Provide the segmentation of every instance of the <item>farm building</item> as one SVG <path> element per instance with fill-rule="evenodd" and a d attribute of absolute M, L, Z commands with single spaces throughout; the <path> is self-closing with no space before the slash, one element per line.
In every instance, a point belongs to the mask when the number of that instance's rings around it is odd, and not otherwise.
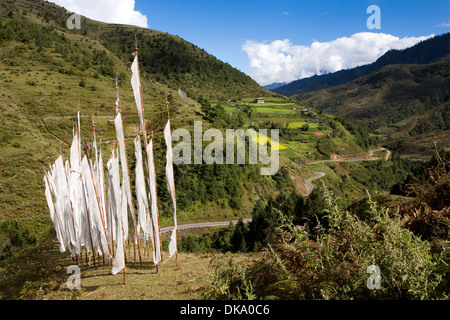
<path fill-rule="evenodd" d="M 300 112 L 304 115 L 309 115 L 311 113 L 310 110 L 306 109 L 305 109 Z"/>

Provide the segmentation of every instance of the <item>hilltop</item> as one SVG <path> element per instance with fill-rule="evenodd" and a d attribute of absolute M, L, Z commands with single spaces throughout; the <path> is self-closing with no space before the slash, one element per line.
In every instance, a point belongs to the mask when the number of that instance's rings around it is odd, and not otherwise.
<path fill-rule="evenodd" d="M 71 14 L 63 8 L 45 1 L 20 0 L 16 1 L 2 0 L 1 14 L 7 20 L 10 15 L 16 19 L 32 23 L 37 26 L 47 28 L 45 34 L 48 30 L 53 34 L 64 35 L 71 44 L 94 41 L 126 64 L 130 62 L 130 56 L 134 47 L 134 37 L 136 33 L 141 54 L 143 77 L 152 80 L 145 86 L 153 89 L 154 84 L 161 84 L 174 89 L 182 88 L 188 95 L 196 100 L 201 95 L 208 98 L 213 97 L 247 96 L 272 95 L 248 76 L 216 58 L 197 46 L 184 40 L 180 37 L 156 30 L 124 25 L 103 23 L 82 17 L 81 24 L 81 29 L 67 29 L 67 20 Z M 48 47 L 49 43 L 31 35 L 27 36 L 20 32 L 22 38 L 16 40 L 30 45 L 34 44 L 39 48 Z M 119 74 L 118 70 L 111 70 L 110 65 L 102 71 L 110 76 Z M 3 31 L 3 38 L 11 36 L 9 28 Z M 86 67 L 86 61 L 76 61 L 76 63 Z M 69 54 L 73 53 L 66 47 L 63 53 Z"/>

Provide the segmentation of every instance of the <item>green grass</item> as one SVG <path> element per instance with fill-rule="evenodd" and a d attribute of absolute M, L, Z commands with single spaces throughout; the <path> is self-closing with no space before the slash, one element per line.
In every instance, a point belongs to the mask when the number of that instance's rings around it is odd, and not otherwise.
<path fill-rule="evenodd" d="M 295 129 L 296 128 L 300 128 L 304 126 L 306 124 L 308 125 L 310 129 L 316 129 L 319 127 L 319 123 L 315 122 L 295 121 L 297 122 L 290 122 L 289 124 L 289 128 Z"/>
<path fill-rule="evenodd" d="M 409 123 L 412 119 L 406 119 L 402 120 L 393 124 L 395 126 L 400 127 L 405 125 Z"/>
<path fill-rule="evenodd" d="M 7 264 L 2 264 L 0 271 L 2 278 L 0 285 L 0 299 L 15 300 L 21 299 L 44 300 L 183 300 L 191 300 L 200 299 L 202 291 L 210 285 L 211 279 L 209 275 L 211 272 L 210 261 L 215 255 L 178 253 L 178 268 L 176 264 L 175 256 L 168 260 L 168 252 L 163 252 L 163 260 L 157 274 L 153 262 L 152 255 L 147 253 L 141 247 L 142 265 L 141 267 L 138 254 L 135 262 L 133 248 L 126 252 L 128 259 L 126 265 L 125 286 L 123 271 L 114 276 L 110 273 L 107 258 L 104 264 L 102 258 L 96 257 L 96 264 L 87 265 L 84 252 L 82 257 L 83 261 L 74 261 L 65 254 L 59 252 L 59 247 L 56 243 L 52 243 L 47 246 L 25 251 Z M 66 282 L 70 275 L 65 272 L 70 265 L 78 265 L 81 270 L 81 288 L 70 290 Z"/>
<path fill-rule="evenodd" d="M 311 150 L 311 145 L 310 147 L 307 143 L 298 141 L 289 141 L 284 144 L 291 148 L 297 150 L 301 149 L 299 150 L 307 151 Z"/>
<path fill-rule="evenodd" d="M 237 111 L 237 108 L 235 107 L 229 106 L 225 106 L 224 108 L 225 112 L 229 113 L 233 113 Z"/>
<path fill-rule="evenodd" d="M 295 111 L 287 109 L 282 108 L 268 107 L 254 107 L 254 110 L 259 113 L 265 113 L 284 114 L 295 114 Z"/>
<path fill-rule="evenodd" d="M 260 98 L 265 99 L 266 104 L 267 103 L 271 103 L 282 104 L 288 103 L 289 99 L 284 97 L 272 96 L 265 96 L 261 97 L 257 97 Z M 245 97 L 240 101 L 243 103 L 253 103 L 256 97 Z"/>
<path fill-rule="evenodd" d="M 265 102 L 267 103 L 258 104 L 254 104 L 252 105 L 252 109 L 259 113 L 281 114 L 288 114 L 290 115 L 298 113 L 297 111 L 291 109 L 296 105 L 293 103 L 271 103 Z"/>
<path fill-rule="evenodd" d="M 265 102 L 267 103 L 257 104 L 255 105 L 257 106 L 261 105 L 266 107 L 281 108 L 285 109 L 287 108 L 291 108 L 291 109 L 296 105 L 293 103 L 271 103 Z"/>
<path fill-rule="evenodd" d="M 285 157 L 288 158 L 293 158 L 291 159 L 300 158 L 305 158 L 306 160 L 306 154 L 299 152 L 295 149 L 293 149 L 288 146 L 288 148 L 286 149 L 281 150 L 280 154 Z"/>

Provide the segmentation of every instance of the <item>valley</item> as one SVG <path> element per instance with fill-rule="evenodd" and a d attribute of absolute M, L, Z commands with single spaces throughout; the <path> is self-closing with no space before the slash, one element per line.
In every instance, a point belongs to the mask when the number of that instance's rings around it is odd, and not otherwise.
<path fill-rule="evenodd" d="M 433 51 L 425 43 L 404 52 L 410 58 L 424 52 L 422 59 L 403 59 L 402 52 L 392 52 L 370 67 L 355 70 L 346 76 L 327 75 L 334 81 L 319 84 L 310 79 L 311 91 L 304 92 L 278 83 L 272 91 L 263 88 L 247 75 L 180 37 L 156 30 L 125 25 L 103 23 L 83 17 L 83 30 L 67 30 L 66 22 L 69 12 L 50 2 L 39 0 L 0 0 L 0 249 L 0 299 L 85 300 L 223 300 L 278 299 L 282 300 L 349 299 L 444 299 L 448 293 L 449 167 L 450 163 L 449 90 L 448 34 L 431 41 L 443 50 Z M 97 142 L 103 159 L 112 159 L 117 135 L 114 120 L 116 113 L 116 78 L 120 97 L 132 195 L 137 198 L 134 144 L 139 119 L 131 81 L 131 66 L 135 34 L 139 53 L 145 128 L 153 140 L 159 216 L 164 259 L 159 270 L 155 269 L 150 246 L 142 248 L 143 263 L 136 261 L 137 250 L 132 241 L 126 243 L 126 275 L 111 275 L 109 260 L 95 252 L 90 256 L 83 250 L 75 257 L 59 252 L 55 232 L 44 191 L 43 169 L 49 171 L 55 158 L 70 159 L 70 149 L 80 111 L 80 135 L 87 145 Z M 167 186 L 164 130 L 170 114 L 171 130 L 184 129 L 195 139 L 195 123 L 202 123 L 201 134 L 215 128 L 224 136 L 229 129 L 280 134 L 278 142 L 256 135 L 253 139 L 259 148 L 278 152 L 278 169 L 274 175 L 261 175 L 261 169 L 268 166 L 260 157 L 255 165 L 249 162 L 251 152 L 245 148 L 243 164 L 205 163 L 174 164 L 178 234 L 177 258 L 168 259 L 169 235 L 174 223 L 174 206 Z M 365 287 L 368 265 L 380 264 L 387 285 L 377 292 Z M 67 266 L 79 264 L 82 274 L 82 290 L 69 290 L 66 285 Z M 201 152 L 218 141 L 201 140 Z M 185 152 L 196 157 L 196 147 L 191 145 Z"/>

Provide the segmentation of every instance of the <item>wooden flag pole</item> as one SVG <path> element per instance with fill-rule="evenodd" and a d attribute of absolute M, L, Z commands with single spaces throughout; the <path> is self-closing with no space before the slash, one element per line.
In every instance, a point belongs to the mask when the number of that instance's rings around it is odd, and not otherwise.
<path fill-rule="evenodd" d="M 103 202 L 101 198 L 99 198 L 103 195 L 99 195 L 97 190 L 96 188 L 97 201 L 99 206 L 101 218 L 102 218 L 102 222 L 105 232 L 105 237 L 106 235 L 106 226 L 104 220 L 105 217 L 106 219 L 106 212 L 102 212 L 107 208 L 102 206 Z M 97 134 L 96 136 L 95 127 L 95 120 L 94 122 L 95 117 L 93 115 L 92 118 L 93 138 L 96 146 L 95 153 L 95 157 L 97 162 L 98 160 L 98 156 L 99 152 L 102 152 L 101 143 L 101 138 L 99 141 L 99 146 L 97 145 L 96 140 Z M 109 266 L 110 270 L 112 270 L 111 267 L 112 252 L 110 247 L 109 246 L 109 241 L 108 241 L 108 245 L 110 253 Z M 103 265 L 104 267 L 105 263 L 104 254 L 102 257 Z M 95 180 L 93 176 L 94 185 L 94 189 L 96 187 L 95 184 Z M 91 165 L 92 164 L 88 161 L 89 165 Z M 91 174 L 93 173 L 91 167 Z M 99 260 L 101 259 L 98 256 Z M 108 236 L 107 239 L 108 240 Z"/>
<path fill-rule="evenodd" d="M 123 270 L 124 281 L 124 285 L 126 285 L 126 266 L 127 258 L 125 244 L 124 238 L 125 240 L 124 233 L 123 225 L 121 222 L 122 241 L 122 249 L 124 254 L 124 258 L 125 262 Z M 111 154 L 111 158 L 113 158 L 115 155 L 115 145 L 117 144 L 114 138 L 111 144 L 111 151 L 110 149 Z M 112 208 L 111 211 L 111 239 L 113 239 L 112 230 Z M 121 221 L 122 223 L 122 216 L 120 216 Z M 113 254 L 114 252 L 114 245 L 113 247 Z M 119 248 L 116 248 L 116 252 L 117 254 L 117 249 Z M 116 244 L 117 246 L 117 241 Z"/>
<path fill-rule="evenodd" d="M 108 237 L 106 230 L 105 224 L 102 213 L 102 209 L 100 204 L 98 192 L 95 184 L 95 180 L 90 160 L 90 156 L 88 154 L 88 147 L 85 141 L 84 140 L 85 148 L 85 152 L 88 158 L 88 164 L 90 169 L 91 177 L 93 181 L 93 185 L 96 196 L 97 203 L 99 207 L 100 212 L 100 216 L 102 223 L 104 231 L 105 236 L 107 243 L 110 257 L 111 260 L 112 258 L 111 253 L 111 249 Z M 111 263 L 110 265 L 110 272 L 111 270 Z"/>
<path fill-rule="evenodd" d="M 69 183 L 66 170 L 64 170 L 66 181 L 66 190 L 69 202 L 70 214 L 71 214 L 73 230 L 74 235 L 76 244 L 78 242 L 77 240 L 75 226 L 75 222 L 73 214 L 72 201 L 70 196 Z M 63 159 L 63 156 L 61 152 L 61 156 Z M 77 265 L 78 263 L 78 257 L 77 259 Z M 63 164 L 64 166 L 64 162 L 63 160 Z M 75 246 L 72 247 L 75 248 Z"/>
<path fill-rule="evenodd" d="M 68 250 L 66 248 L 64 236 L 61 228 L 61 224 L 58 212 L 57 211 L 55 207 L 55 214 L 57 219 L 57 223 L 59 227 L 59 231 L 62 239 L 63 240 L 64 250 Z M 46 179 L 50 189 L 51 190 L 53 189 L 52 186 L 49 181 L 47 172 L 46 171 L 44 167 L 43 166 L 44 175 Z M 52 193 L 55 195 L 55 194 L 53 191 Z"/>
<path fill-rule="evenodd" d="M 175 226 L 175 236 L 176 250 L 175 254 L 176 256 L 176 265 L 178 268 L 178 257 L 177 238 L 177 229 Z M 168 121 L 170 121 L 169 104 L 166 93 L 164 90 L 166 106 L 168 118 Z M 172 141 L 170 138 L 170 152 L 172 152 Z M 174 197 L 176 200 L 175 185 L 173 190 L 174 194 Z M 175 180 L 173 174 L 173 169 L 172 171 L 172 176 L 174 182 Z M 174 203 L 173 205 L 175 206 L 176 204 Z M 173 162 L 172 165 L 173 167 Z"/>
<path fill-rule="evenodd" d="M 86 260 L 89 267 L 91 264 L 91 258 L 93 258 L 93 264 L 95 268 L 95 261 L 94 246 L 92 238 L 91 228 L 90 217 L 90 211 L 88 207 L 88 203 L 87 203 L 86 199 L 88 199 L 87 195 L 87 191 L 83 184 L 84 195 L 85 193 L 85 199 L 84 204 L 85 202 L 85 207 L 87 215 L 88 226 L 89 230 L 89 234 L 91 245 L 91 250 L 89 253 L 89 259 L 88 261 L 87 252 L 87 248 L 86 251 Z"/>
<path fill-rule="evenodd" d="M 145 124 L 144 107 L 143 108 L 142 90 L 140 84 L 140 80 L 139 63 L 137 66 L 138 70 L 139 88 L 141 102 L 142 126 L 143 134 L 144 138 L 144 142 L 146 150 L 146 158 L 148 174 L 149 180 L 150 178 L 150 174 L 149 159 L 147 151 L 148 142 Z M 161 261 L 163 261 L 163 255 L 161 235 L 159 219 L 159 211 L 158 206 L 156 206 L 157 214 L 157 226 L 155 226 L 152 224 L 154 228 L 157 227 L 157 233 L 158 231 L 160 242 L 160 247 Z M 138 58 L 138 52 L 137 39 L 135 34 L 135 44 L 134 53 L 133 53 L 136 58 Z M 155 180 L 155 188 L 157 194 L 156 174 L 155 170 L 154 172 Z M 152 131 L 152 139 L 153 137 L 153 129 Z M 158 271 L 158 263 L 156 266 Z M 156 201 L 158 201 L 157 198 Z"/>
<path fill-rule="evenodd" d="M 135 220 L 136 218 L 134 209 L 134 205 L 131 205 L 131 213 L 135 235 L 137 239 L 138 249 L 139 258 L 140 262 L 140 266 L 142 267 L 142 259 L 140 245 L 140 239 L 137 228 Z M 122 118 L 122 111 L 120 103 L 119 94 L 118 84 L 117 77 L 116 78 L 116 94 L 118 111 Z M 130 190 L 129 190 L 131 195 L 132 194 L 131 189 L 131 181 L 129 175 L 129 170 L 127 170 L 128 176 L 129 186 Z M 125 153 L 125 164 L 128 169 L 128 167 L 127 158 Z M 123 122 L 122 125 L 122 132 L 124 132 L 123 127 Z M 136 255 L 136 250 L 134 250 L 134 255 Z M 126 153 L 126 147 L 124 144 L 125 151 Z M 135 245 L 133 240 L 133 246 Z M 132 201 L 132 199 L 129 200 Z"/>

